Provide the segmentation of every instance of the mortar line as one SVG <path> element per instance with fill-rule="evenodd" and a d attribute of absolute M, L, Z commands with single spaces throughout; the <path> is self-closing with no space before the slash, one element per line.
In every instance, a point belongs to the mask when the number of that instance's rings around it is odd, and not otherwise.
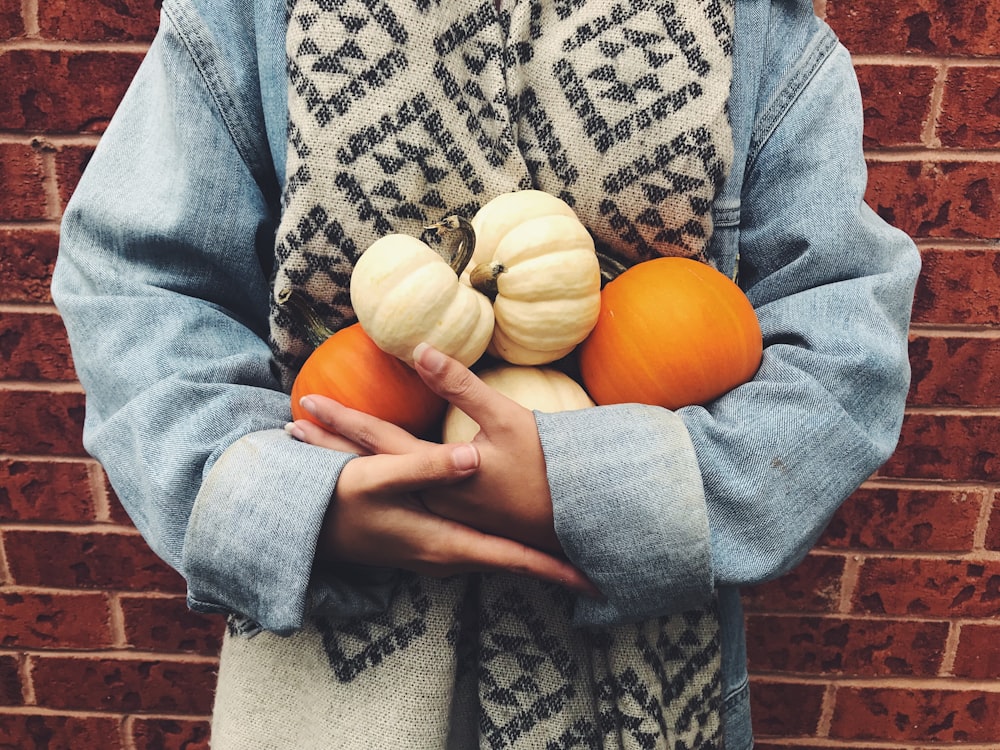
<path fill-rule="evenodd" d="M 40 36 L 40 27 L 38 11 L 38 0 L 21 0 L 21 6 L 22 20 L 24 25 L 26 37 L 31 38 L 36 38 Z"/>
<path fill-rule="evenodd" d="M 948 67 L 943 64 L 939 64 L 931 96 L 930 106 L 927 120 L 924 124 L 921 140 L 929 149 L 940 148 L 941 144 L 940 140 L 937 136 L 937 130 L 943 109 L 943 102 L 948 72 Z"/>
<path fill-rule="evenodd" d="M 109 592 L 109 611 L 110 615 L 109 622 L 113 647 L 120 649 L 129 649 L 126 632 L 124 612 L 121 603 L 120 592 Z"/>
<path fill-rule="evenodd" d="M 59 192 L 58 171 L 55 152 L 52 147 L 39 141 L 37 145 L 41 146 L 40 151 L 40 156 L 43 174 L 42 181 L 43 192 L 46 197 L 46 208 L 48 216 L 53 222 L 58 222 L 62 215 L 62 200 Z"/>
<path fill-rule="evenodd" d="M 949 624 L 948 634 L 945 641 L 939 673 L 939 676 L 946 678 L 953 678 L 954 666 L 957 657 L 957 653 L 960 640 L 961 625 L 958 621 L 954 621 Z"/>
<path fill-rule="evenodd" d="M 820 717 L 819 717 L 815 734 L 817 739 L 828 738 L 832 727 L 834 713 L 836 702 L 837 684 L 832 680 L 826 687 L 821 705 Z"/>
<path fill-rule="evenodd" d="M 103 468 L 95 461 L 87 466 L 90 493 L 94 502 L 95 520 L 99 523 L 112 523 L 110 500 L 105 485 Z"/>
<path fill-rule="evenodd" d="M 34 681 L 32 671 L 32 665 L 30 656 L 26 652 L 19 661 L 18 668 L 20 678 L 23 691 L 23 698 L 25 705 L 37 706 L 37 698 L 34 686 Z"/>
<path fill-rule="evenodd" d="M 995 550 L 987 550 L 986 543 L 988 529 L 996 499 L 996 493 L 994 489 L 985 493 L 985 497 L 981 507 L 973 539 L 973 550 L 989 553 Z"/>

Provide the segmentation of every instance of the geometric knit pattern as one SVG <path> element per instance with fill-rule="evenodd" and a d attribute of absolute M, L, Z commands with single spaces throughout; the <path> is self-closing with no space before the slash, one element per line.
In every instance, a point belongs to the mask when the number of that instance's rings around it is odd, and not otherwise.
<path fill-rule="evenodd" d="M 559 587 L 503 574 L 461 576 L 440 580 L 406 575 L 389 610 L 377 616 L 344 620 L 316 617 L 290 638 L 263 632 L 250 638 L 229 633 L 224 642 L 213 717 L 213 750 L 302 750 L 403 748 L 421 750 L 721 750 L 721 660 L 717 610 L 714 602 L 702 610 L 609 628 L 576 629 L 570 626 L 571 597 Z"/>
<path fill-rule="evenodd" d="M 354 322 L 348 287 L 353 265 L 368 244 L 395 231 L 436 241 L 424 227 L 454 212 L 471 217 L 479 207 L 500 193 L 533 187 L 558 196 L 573 207 L 601 250 L 628 265 L 663 254 L 703 259 L 711 231 L 711 205 L 730 167 L 733 149 L 727 106 L 732 76 L 733 0 L 590 2 L 583 0 L 485 0 L 477 5 L 466 0 L 289 0 L 287 39 L 289 94 L 288 159 L 272 291 L 296 288 L 333 330 Z M 570 624 L 572 597 L 558 586 L 497 574 L 460 576 L 442 581 L 405 574 L 386 613 L 350 621 L 318 617 L 290 640 L 263 633 L 251 639 L 228 637 L 218 689 L 212 747 L 423 748 L 465 750 L 605 748 L 699 750 L 721 747 L 721 663 L 718 615 L 713 603 L 698 611 L 602 629 L 575 629 Z M 280 305 L 272 304 L 270 341 L 284 382 L 288 386 L 310 349 Z"/>
<path fill-rule="evenodd" d="M 663 254 L 702 258 L 711 232 L 711 205 L 727 173 L 734 153 L 727 109 L 731 79 L 734 0 L 643 0 L 627 3 L 574 0 L 510 0 L 498 6 L 486 0 L 289 0 L 288 32 L 289 130 L 282 219 L 277 233 L 275 291 L 292 286 L 314 301 L 316 312 L 335 330 L 354 321 L 349 296 L 350 273 L 361 252 L 384 234 L 399 232 L 437 241 L 424 227 L 452 213 L 470 216 L 499 193 L 532 187 L 557 195 L 573 207 L 601 250 L 628 265 Z M 283 380 L 288 386 L 310 349 L 281 306 L 273 304 L 270 339 Z"/>

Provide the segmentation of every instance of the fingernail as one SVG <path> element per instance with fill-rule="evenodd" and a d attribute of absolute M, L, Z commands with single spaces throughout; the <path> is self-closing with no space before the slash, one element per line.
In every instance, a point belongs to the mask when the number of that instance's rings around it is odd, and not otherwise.
<path fill-rule="evenodd" d="M 316 404 L 310 397 L 306 396 L 300 399 L 299 403 L 302 408 L 310 414 L 315 416 L 316 412 Z"/>
<path fill-rule="evenodd" d="M 447 360 L 445 355 L 424 341 L 416 346 L 413 352 L 413 358 L 415 362 L 419 362 L 423 368 L 433 373 L 439 372 L 445 367 Z"/>
<path fill-rule="evenodd" d="M 304 431 L 293 422 L 289 422 L 283 427 L 286 433 L 299 440 L 304 440 L 305 436 Z"/>
<path fill-rule="evenodd" d="M 458 470 L 467 471 L 479 467 L 480 457 L 478 451 L 475 447 L 469 444 L 461 444 L 453 448 L 452 455 L 455 466 Z"/>

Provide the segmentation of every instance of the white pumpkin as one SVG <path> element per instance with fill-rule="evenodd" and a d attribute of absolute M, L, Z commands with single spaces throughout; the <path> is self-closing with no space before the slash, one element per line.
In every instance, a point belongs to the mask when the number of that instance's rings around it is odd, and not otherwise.
<path fill-rule="evenodd" d="M 494 316 L 490 300 L 478 291 L 460 282 L 457 273 L 467 263 L 468 255 L 458 252 L 453 262 L 458 268 L 453 268 L 441 255 L 419 239 L 403 234 L 392 234 L 381 238 L 368 247 L 358 260 L 352 273 L 350 288 L 351 302 L 361 327 L 381 349 L 412 365 L 412 353 L 417 344 L 426 342 L 468 366 L 478 360 L 488 347 L 494 327 Z"/>
<path fill-rule="evenodd" d="M 480 374 L 480 378 L 488 385 L 528 409 L 551 413 L 593 407 L 594 403 L 584 389 L 574 380 L 560 371 L 550 368 L 510 365 L 501 365 Z M 470 442 L 480 430 L 480 426 L 461 410 L 452 405 L 447 408 L 443 424 L 442 437 L 444 442 Z"/>
<path fill-rule="evenodd" d="M 600 309 L 601 274 L 593 240 L 570 206 L 556 197 L 540 191 L 529 190 L 501 195 L 484 205 L 471 221 L 475 236 L 475 250 L 468 276 L 469 283 L 493 299 L 495 326 L 489 352 L 513 364 L 538 365 L 564 357 L 586 338 L 596 323 Z M 477 258 L 490 258 L 478 263 Z"/>

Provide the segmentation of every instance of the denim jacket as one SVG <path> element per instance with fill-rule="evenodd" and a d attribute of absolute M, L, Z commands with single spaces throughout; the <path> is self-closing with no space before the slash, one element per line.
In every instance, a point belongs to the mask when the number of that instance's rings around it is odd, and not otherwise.
<path fill-rule="evenodd" d="M 606 601 L 579 599 L 577 624 L 606 624 L 687 610 L 719 592 L 723 632 L 726 746 L 731 750 L 751 747 L 744 634 L 738 587 L 778 577 L 802 559 L 842 500 L 889 457 L 898 438 L 908 381 L 907 329 L 919 258 L 913 243 L 866 207 L 861 100 L 849 55 L 805 0 L 737 0 L 734 76 L 730 108 L 737 158 L 715 205 L 710 260 L 727 275 L 735 271 L 758 314 L 766 348 L 755 379 L 708 405 L 677 410 L 627 404 L 536 417 L 549 474 L 557 532 L 567 554 L 606 594 Z M 244 621 L 280 633 L 293 632 L 309 613 L 368 614 L 384 606 L 394 573 L 363 569 L 321 569 L 313 564 L 319 529 L 341 467 L 352 457 L 294 441 L 283 430 L 290 403 L 271 370 L 267 339 L 269 285 L 286 152 L 285 3 L 280 0 L 165 0 L 160 31 L 66 210 L 52 293 L 68 329 L 78 374 L 87 394 L 84 445 L 103 465 L 130 516 L 153 549 L 187 579 L 189 605 L 199 611 L 235 613 Z M 638 480 L 625 486 L 609 480 L 623 463 Z"/>

